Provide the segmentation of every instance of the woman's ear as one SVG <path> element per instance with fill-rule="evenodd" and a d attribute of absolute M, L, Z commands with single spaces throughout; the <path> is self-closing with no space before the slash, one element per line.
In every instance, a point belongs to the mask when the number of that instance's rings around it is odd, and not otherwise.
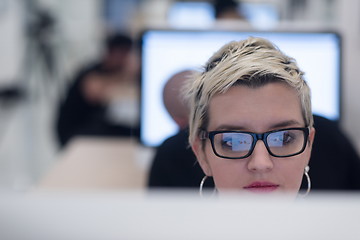
<path fill-rule="evenodd" d="M 202 145 L 204 144 L 203 141 L 198 137 L 197 136 L 191 147 L 203 171 L 206 176 L 212 176 L 211 166 L 210 165 L 206 157 L 205 150 L 205 146 Z"/>
<path fill-rule="evenodd" d="M 306 151 L 308 155 L 308 160 L 307 158 L 306 164 L 305 166 L 309 164 L 310 158 L 311 158 L 312 146 L 314 142 L 315 136 L 315 132 L 316 132 L 314 127 L 311 127 L 310 130 L 308 138 L 308 147 L 309 147 Z"/>
<path fill-rule="evenodd" d="M 315 135 L 316 131 L 314 127 L 311 127 L 310 130 L 308 139 L 310 148 L 312 149 L 313 141 L 314 143 Z"/>

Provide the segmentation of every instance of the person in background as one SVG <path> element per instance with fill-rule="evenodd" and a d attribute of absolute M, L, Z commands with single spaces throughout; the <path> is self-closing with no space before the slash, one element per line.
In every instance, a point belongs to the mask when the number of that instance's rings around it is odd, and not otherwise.
<path fill-rule="evenodd" d="M 313 189 L 319 190 L 340 191 L 360 191 L 360 158 L 352 142 L 342 130 L 336 121 L 333 121 L 317 115 L 314 115 L 314 126 L 316 129 L 316 137 L 313 145 L 313 149 L 310 164 Z"/>
<path fill-rule="evenodd" d="M 109 113 L 109 107 L 115 98 L 122 97 L 127 94 L 135 94 L 136 82 L 137 67 L 133 57 L 133 41 L 129 36 L 122 34 L 113 34 L 107 38 L 105 53 L 100 61 L 85 67 L 77 73 L 67 93 L 64 101 L 60 104 L 56 126 L 57 135 L 61 146 L 65 146 L 74 136 L 138 136 L 139 132 L 137 124 L 133 125 L 125 123 L 120 123 L 112 121 Z M 131 120 L 126 122 L 138 123 L 136 117 L 131 117 Z M 126 111 L 122 111 L 123 115 L 127 115 Z M 134 112 L 134 109 L 129 109 L 129 112 Z M 134 104 L 130 107 L 136 108 Z"/>
<path fill-rule="evenodd" d="M 163 89 L 163 102 L 165 107 L 167 111 L 181 130 L 187 128 L 188 124 L 189 110 L 186 104 L 183 100 L 181 94 L 181 90 L 187 78 L 191 76 L 192 72 L 191 70 L 185 70 L 177 73 L 170 77 L 166 83 Z"/>
<path fill-rule="evenodd" d="M 179 128 L 179 132 L 165 140 L 157 149 L 150 168 L 148 183 L 148 187 L 152 189 L 159 188 L 188 188 L 197 187 L 202 177 L 202 170 L 198 165 L 195 157 L 188 143 L 188 133 L 189 109 L 188 107 L 182 98 L 181 91 L 186 81 L 194 72 L 189 70 L 185 70 L 175 74 L 169 78 L 163 89 L 163 102 L 167 111 Z"/>
<path fill-rule="evenodd" d="M 245 20 L 245 17 L 241 15 L 240 7 L 241 7 L 240 3 L 233 0 L 215 0 L 213 4 L 213 5 L 215 12 L 215 18 L 219 20 Z"/>

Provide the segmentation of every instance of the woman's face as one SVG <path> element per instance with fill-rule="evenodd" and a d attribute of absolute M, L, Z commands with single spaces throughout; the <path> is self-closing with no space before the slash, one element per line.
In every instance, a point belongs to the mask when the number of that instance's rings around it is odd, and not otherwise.
<path fill-rule="evenodd" d="M 308 142 L 304 151 L 300 154 L 295 156 L 282 158 L 271 156 L 268 152 L 263 141 L 259 140 L 250 156 L 243 159 L 226 159 L 218 157 L 214 153 L 209 139 L 205 140 L 205 145 L 203 149 L 201 140 L 197 139 L 193 145 L 193 149 L 206 175 L 213 176 L 216 187 L 220 193 L 225 190 L 238 190 L 250 193 L 297 193 L 300 187 L 304 169 L 307 165 L 311 154 L 311 146 L 314 138 L 315 130 L 311 128 Z M 209 105 L 209 122 L 207 131 L 232 130 L 236 130 L 257 133 L 261 133 L 286 128 L 299 127 L 301 128 L 306 127 L 302 115 L 300 101 L 295 91 L 281 83 L 270 83 L 266 85 L 255 89 L 244 86 L 234 86 L 225 93 L 214 96 Z"/>

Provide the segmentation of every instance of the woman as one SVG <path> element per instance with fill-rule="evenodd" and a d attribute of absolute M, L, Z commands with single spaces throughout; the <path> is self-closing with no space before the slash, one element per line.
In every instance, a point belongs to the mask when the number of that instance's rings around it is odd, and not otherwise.
<path fill-rule="evenodd" d="M 203 184 L 207 177 L 212 177 L 219 193 L 229 190 L 233 190 L 250 193 L 287 193 L 296 195 L 299 190 L 303 175 L 308 176 L 308 165 L 315 133 L 311 109 L 310 90 L 303 78 L 303 72 L 301 72 L 293 59 L 285 55 L 276 47 L 267 40 L 258 38 L 250 38 L 243 41 L 229 43 L 223 47 L 210 58 L 203 71 L 196 74 L 186 87 L 185 93 L 190 105 L 191 112 L 189 125 L 190 129 L 189 142 L 205 174 L 200 186 L 201 193 Z M 310 180 L 307 176 L 308 183 L 310 191 Z"/>

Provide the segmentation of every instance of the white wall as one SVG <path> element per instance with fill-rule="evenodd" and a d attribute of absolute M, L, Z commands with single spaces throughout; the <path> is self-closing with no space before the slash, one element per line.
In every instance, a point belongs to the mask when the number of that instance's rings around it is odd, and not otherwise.
<path fill-rule="evenodd" d="M 356 0 L 341 1 L 337 1 L 339 18 L 338 26 L 343 36 L 343 45 L 344 49 L 343 60 L 343 117 L 342 125 L 344 129 L 355 142 L 360 154 L 360 78 L 359 74 L 360 62 L 360 1 Z"/>
<path fill-rule="evenodd" d="M 1 33 L 0 42 L 0 64 L 1 68 L 0 73 L 0 87 L 16 84 L 18 82 L 20 75 L 20 71 L 21 61 L 23 53 L 23 46 L 22 25 L 23 21 L 22 8 L 20 0 L 4 0 L 0 2 L 0 35 Z"/>
<path fill-rule="evenodd" d="M 2 79 L 17 79 L 19 75 L 27 90 L 25 99 L 6 108 L 0 104 L 0 188 L 22 190 L 31 187 L 52 165 L 57 159 L 58 149 L 53 127 L 55 110 L 57 109 L 57 89 L 59 82 L 65 82 L 80 65 L 98 55 L 100 48 L 100 43 L 102 24 L 100 16 L 100 0 L 41 0 L 40 2 L 54 14 L 57 23 L 55 32 L 51 35 L 59 63 L 59 70 L 57 79 L 51 79 L 43 73 L 35 54 L 26 65 L 31 66 L 24 75 L 22 57 L 25 52 L 25 40 L 22 27 L 25 17 L 26 10 L 24 6 L 27 0 L 5 0 L 0 2 L 0 86 L 9 84 Z M 2 12 L 2 2 L 8 2 L 7 8 Z M 15 82 L 10 80 L 11 84 Z"/>

